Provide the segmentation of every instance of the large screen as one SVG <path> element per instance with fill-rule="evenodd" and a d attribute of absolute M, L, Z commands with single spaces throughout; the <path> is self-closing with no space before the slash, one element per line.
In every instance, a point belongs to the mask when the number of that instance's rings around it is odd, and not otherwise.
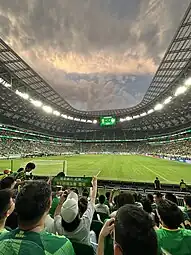
<path fill-rule="evenodd" d="M 116 117 L 110 116 L 106 116 L 108 117 L 100 117 L 100 126 L 111 126 L 116 125 Z"/>

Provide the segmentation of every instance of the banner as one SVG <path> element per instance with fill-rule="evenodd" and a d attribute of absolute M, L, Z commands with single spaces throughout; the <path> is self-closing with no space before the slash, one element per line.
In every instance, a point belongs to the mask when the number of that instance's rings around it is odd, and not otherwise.
<path fill-rule="evenodd" d="M 65 177 L 61 177 L 57 176 L 59 177 L 54 177 L 51 182 L 53 186 L 58 186 L 75 187 L 90 187 L 92 186 L 91 181 L 92 181 L 92 177 L 71 177 L 67 176 Z"/>

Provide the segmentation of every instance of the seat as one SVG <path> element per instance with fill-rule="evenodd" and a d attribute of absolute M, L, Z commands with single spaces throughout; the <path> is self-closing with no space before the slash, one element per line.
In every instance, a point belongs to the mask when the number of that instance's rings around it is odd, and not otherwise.
<path fill-rule="evenodd" d="M 97 220 L 93 220 L 91 226 L 90 230 L 93 230 L 95 232 L 97 239 L 98 240 L 100 232 L 103 226 L 103 223 Z"/>
<path fill-rule="evenodd" d="M 109 218 L 108 214 L 102 213 L 96 213 L 99 214 L 101 221 L 103 222 L 107 219 Z"/>
<path fill-rule="evenodd" d="M 83 244 L 75 242 L 72 241 L 72 244 L 76 255 L 83 255 L 81 254 L 86 255 L 94 255 L 94 251 L 92 246 L 90 245 Z"/>

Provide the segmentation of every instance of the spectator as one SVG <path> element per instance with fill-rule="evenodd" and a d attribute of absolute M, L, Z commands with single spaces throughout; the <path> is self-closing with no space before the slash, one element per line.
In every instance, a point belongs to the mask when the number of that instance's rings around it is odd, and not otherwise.
<path fill-rule="evenodd" d="M 85 197 L 81 197 L 78 202 L 79 212 L 81 218 L 86 211 L 88 206 L 88 199 Z"/>
<path fill-rule="evenodd" d="M 97 191 L 97 179 L 94 177 L 92 182 L 93 184 L 92 192 L 90 201 L 88 204 L 86 212 L 82 215 L 82 218 L 80 218 L 79 206 L 78 205 L 78 195 L 72 191 L 68 196 L 66 200 L 63 196 L 60 198 L 60 202 L 55 212 L 54 220 L 56 232 L 60 235 L 64 235 L 68 237 L 69 239 L 73 241 L 78 242 L 85 244 L 90 245 L 90 244 L 92 240 L 90 240 L 90 228 L 92 221 L 93 216 L 95 209 L 95 202 Z M 95 240 L 92 241 L 95 242 Z"/>
<path fill-rule="evenodd" d="M 5 189 L 4 190 L 0 190 L 0 236 L 3 233 L 7 232 L 6 228 L 5 230 L 5 223 L 7 218 L 14 210 L 15 206 L 14 202 L 12 198 L 13 194 L 11 190 Z"/>
<path fill-rule="evenodd" d="M 116 200 L 116 204 L 117 210 L 113 212 L 114 213 L 111 213 L 110 217 L 113 218 L 111 217 L 115 217 L 118 209 L 124 205 L 129 204 L 135 204 L 135 200 L 133 195 L 132 193 L 128 191 L 129 192 L 123 192 L 118 195 Z"/>
<path fill-rule="evenodd" d="M 183 179 L 181 179 L 180 186 L 180 191 L 182 192 L 186 192 L 187 190 L 187 186 Z"/>
<path fill-rule="evenodd" d="M 113 232 L 115 227 L 115 231 L 114 236 L 115 237 L 114 244 L 114 255 L 133 255 L 137 254 L 146 255 L 157 255 L 157 238 L 155 230 L 153 228 L 153 224 L 151 219 L 148 214 L 141 209 L 134 205 L 125 205 L 119 209 L 116 216 L 115 222 L 113 218 L 106 222 L 100 233 L 98 245 L 98 250 L 97 255 L 104 255 L 104 238 Z"/>
<path fill-rule="evenodd" d="M 109 208 L 110 209 L 111 195 L 111 194 L 108 190 L 108 192 L 106 192 L 106 198 L 105 203 Z M 113 195 L 113 191 L 112 190 L 112 195 Z"/>
<path fill-rule="evenodd" d="M 95 209 L 97 213 L 103 213 L 109 215 L 110 211 L 109 213 L 109 208 L 105 203 L 104 205 L 105 201 L 105 197 L 104 195 L 100 195 L 99 198 L 99 203 L 95 205 Z"/>
<path fill-rule="evenodd" d="M 141 198 L 142 198 L 140 193 L 134 192 L 133 194 L 135 202 L 135 206 L 136 205 L 141 208 L 143 208 L 143 206 L 141 202 Z"/>
<path fill-rule="evenodd" d="M 154 201 L 156 204 L 160 202 L 162 199 L 163 201 L 163 195 L 159 192 L 155 192 L 154 195 Z"/>
<path fill-rule="evenodd" d="M 187 195 L 189 196 L 185 196 L 184 198 L 184 202 L 186 209 L 185 207 L 185 212 L 187 215 L 189 219 L 190 222 L 191 220 L 191 195 Z"/>
<path fill-rule="evenodd" d="M 178 201 L 175 195 L 171 193 L 167 192 L 165 195 L 165 199 L 166 199 L 176 204 L 177 205 L 178 205 Z"/>
<path fill-rule="evenodd" d="M 158 177 L 157 176 L 154 182 L 154 186 L 156 190 L 162 189 L 161 188 L 160 179 L 159 181 Z"/>
<path fill-rule="evenodd" d="M 169 253 L 173 255 L 186 255 L 191 254 L 191 231 L 183 228 L 179 228 L 179 227 L 183 221 L 183 214 L 176 204 L 172 202 L 167 200 L 163 200 L 158 203 L 157 210 L 161 224 L 162 224 L 162 228 L 157 230 L 156 231 L 158 239 L 159 248 L 163 249 Z"/>
<path fill-rule="evenodd" d="M 10 176 L 9 176 L 5 177 L 5 178 L 1 180 L 0 185 L 0 189 L 13 189 L 16 183 L 14 178 Z"/>
<path fill-rule="evenodd" d="M 4 250 L 3 255 L 18 254 L 29 254 L 27 255 L 36 254 L 63 254 L 73 255 L 74 251 L 72 245 L 68 239 L 64 237 L 58 237 L 52 234 L 43 231 L 45 219 L 49 211 L 51 204 L 51 191 L 50 187 L 47 183 L 43 182 L 33 182 L 29 184 L 24 186 L 18 194 L 15 207 L 18 214 L 18 218 L 19 228 L 7 233 L 0 237 L 0 247 L 1 251 Z"/>
<path fill-rule="evenodd" d="M 23 181 L 24 180 L 26 179 L 27 174 L 33 173 L 32 172 L 35 168 L 36 167 L 34 163 L 30 162 L 28 163 L 27 164 L 24 170 L 21 170 L 21 168 L 17 171 L 19 171 L 16 176 L 15 179 L 19 179 Z"/>
<path fill-rule="evenodd" d="M 144 199 L 142 203 L 144 211 L 146 211 L 151 217 L 154 222 L 155 218 L 155 214 L 154 214 L 152 209 L 152 205 L 150 201 L 151 200 L 145 199 Z"/>

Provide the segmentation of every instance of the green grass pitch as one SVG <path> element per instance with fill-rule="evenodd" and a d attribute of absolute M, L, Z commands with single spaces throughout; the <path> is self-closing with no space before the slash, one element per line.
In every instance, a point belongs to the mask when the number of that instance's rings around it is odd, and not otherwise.
<path fill-rule="evenodd" d="M 73 176 L 84 176 L 82 175 L 91 176 L 96 175 L 100 172 L 98 178 L 101 179 L 115 180 L 130 181 L 138 181 L 153 182 L 153 181 L 157 175 L 163 183 L 179 183 L 180 179 L 184 179 L 188 184 L 191 184 L 191 165 L 183 163 L 161 159 L 153 158 L 144 156 L 134 155 L 78 155 L 74 156 L 66 156 L 48 157 L 28 159 L 18 159 L 13 161 L 13 167 L 15 172 L 19 167 L 24 166 L 27 162 L 31 161 L 35 163 L 37 167 L 33 174 L 46 175 L 54 175 L 63 169 L 62 165 L 62 161 L 67 160 L 67 174 Z M 10 160 L 0 160 L 0 171 L 10 168 Z"/>

